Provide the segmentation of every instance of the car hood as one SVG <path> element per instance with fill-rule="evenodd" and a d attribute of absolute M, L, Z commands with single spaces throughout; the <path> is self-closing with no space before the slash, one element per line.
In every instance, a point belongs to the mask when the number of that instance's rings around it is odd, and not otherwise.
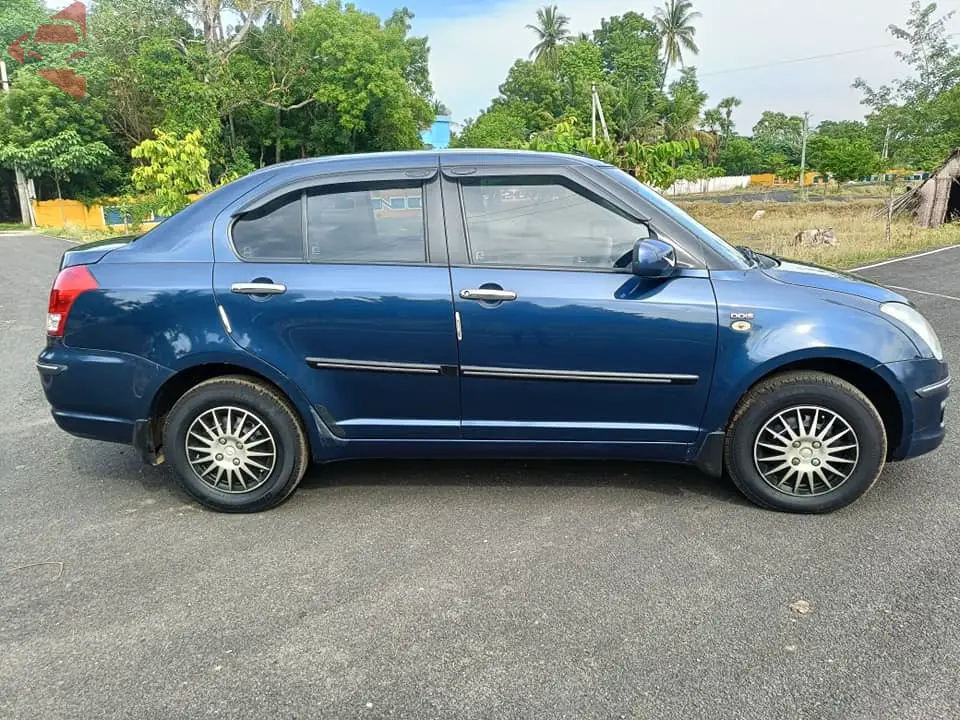
<path fill-rule="evenodd" d="M 875 301 L 879 303 L 890 302 L 908 303 L 905 297 L 887 288 L 855 275 L 850 274 L 801 263 L 781 260 L 779 266 L 762 270 L 768 276 L 781 282 L 853 295 Z"/>

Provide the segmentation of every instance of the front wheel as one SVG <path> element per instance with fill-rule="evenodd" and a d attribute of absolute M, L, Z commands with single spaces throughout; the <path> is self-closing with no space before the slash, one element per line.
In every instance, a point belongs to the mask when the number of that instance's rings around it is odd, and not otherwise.
<path fill-rule="evenodd" d="M 853 385 L 835 376 L 818 372 L 788 372 L 761 382 L 744 397 L 731 420 L 725 443 L 725 466 L 732 480 L 745 496 L 761 506 L 788 512 L 807 513 L 829 512 L 849 505 L 869 490 L 877 480 L 884 466 L 887 450 L 887 437 L 881 417 L 869 399 Z"/>
<path fill-rule="evenodd" d="M 223 512 L 256 512 L 278 505 L 295 490 L 308 466 L 308 442 L 298 416 L 287 400 L 273 388 L 250 378 L 239 376 L 224 376 L 200 383 L 182 396 L 167 416 L 164 428 L 164 453 L 177 473 L 183 489 L 206 507 Z"/>

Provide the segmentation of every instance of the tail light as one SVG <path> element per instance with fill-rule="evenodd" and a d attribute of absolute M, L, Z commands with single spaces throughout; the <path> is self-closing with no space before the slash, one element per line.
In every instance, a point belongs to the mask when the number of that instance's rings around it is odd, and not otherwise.
<path fill-rule="evenodd" d="M 85 291 L 97 289 L 99 285 L 86 266 L 80 265 L 64 269 L 58 275 L 50 293 L 46 326 L 48 336 L 55 337 L 61 337 L 64 332 L 69 311 L 77 297 Z"/>

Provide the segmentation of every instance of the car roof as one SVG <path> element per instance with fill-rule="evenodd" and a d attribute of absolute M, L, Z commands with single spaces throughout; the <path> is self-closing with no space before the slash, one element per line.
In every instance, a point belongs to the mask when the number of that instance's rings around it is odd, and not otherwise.
<path fill-rule="evenodd" d="M 448 165 L 483 165 L 487 164 L 524 166 L 537 165 L 575 165 L 604 166 L 603 162 L 587 156 L 519 150 L 495 149 L 447 149 L 443 150 L 422 150 L 335 155 L 294 160 L 268 166 L 253 174 L 271 172 L 301 174 L 305 171 L 317 174 L 370 170 L 420 168 L 426 165 L 434 165 L 441 161 Z"/>

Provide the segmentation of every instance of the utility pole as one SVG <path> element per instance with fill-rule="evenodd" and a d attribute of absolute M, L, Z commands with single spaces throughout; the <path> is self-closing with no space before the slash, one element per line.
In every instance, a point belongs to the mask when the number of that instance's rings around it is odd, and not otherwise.
<path fill-rule="evenodd" d="M 593 83 L 591 92 L 592 110 L 592 141 L 596 143 L 597 129 L 597 102 L 596 85 Z"/>
<path fill-rule="evenodd" d="M 805 112 L 803 117 L 802 136 L 802 145 L 801 164 L 799 184 L 801 197 L 805 196 L 806 155 L 809 126 L 810 112 Z"/>
<path fill-rule="evenodd" d="M 595 83 L 592 87 L 593 121 L 592 139 L 596 142 L 596 126 L 597 116 L 599 118 L 605 140 L 609 141 L 610 137 L 598 92 Z"/>
<path fill-rule="evenodd" d="M 26 225 L 32 227 L 36 226 L 35 218 L 30 200 L 29 186 L 28 181 L 21 169 L 15 167 L 15 175 L 21 214 L 21 222 Z M 0 59 L 0 86 L 3 92 L 10 93 L 10 83 L 5 62 Z"/>
<path fill-rule="evenodd" d="M 883 146 L 882 155 L 882 160 L 887 161 L 889 154 L 889 145 L 891 137 L 892 131 L 892 126 L 888 124 L 886 128 L 886 132 Z"/>

